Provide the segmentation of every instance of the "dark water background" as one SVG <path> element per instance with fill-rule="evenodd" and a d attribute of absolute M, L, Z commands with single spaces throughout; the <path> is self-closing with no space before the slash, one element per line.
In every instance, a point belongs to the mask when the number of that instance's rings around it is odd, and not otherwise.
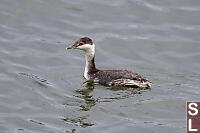
<path fill-rule="evenodd" d="M 12 0 L 0 0 L 0 133 L 63 133 L 67 132 L 84 133 L 162 133 L 184 133 L 186 128 L 185 119 L 185 100 L 200 100 L 200 4 L 200 0 L 100 0 L 75 0 L 20 0 L 16 1 Z M 65 48 L 79 38 L 84 36 L 88 36 L 92 38 L 96 45 L 96 62 L 98 67 L 104 69 L 127 69 L 135 71 L 149 78 L 154 83 L 151 90 L 132 91 L 128 90 L 114 90 L 103 86 L 88 84 L 84 84 L 83 72 L 85 63 L 84 54 L 79 51 L 73 51 L 67 52 Z"/>

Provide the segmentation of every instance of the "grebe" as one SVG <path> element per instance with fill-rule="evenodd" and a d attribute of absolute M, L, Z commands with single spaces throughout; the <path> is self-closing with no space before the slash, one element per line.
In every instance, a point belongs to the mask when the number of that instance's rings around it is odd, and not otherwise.
<path fill-rule="evenodd" d="M 121 86 L 137 88 L 148 88 L 151 86 L 151 82 L 138 74 L 128 70 L 100 70 L 95 67 L 95 59 L 94 61 L 95 55 L 95 45 L 91 39 L 87 37 L 83 37 L 78 40 L 71 46 L 65 49 L 79 49 L 84 51 L 85 53 L 86 59 L 86 63 L 85 67 L 84 76 L 86 79 L 87 80 L 91 81 L 105 85 L 112 86 Z"/>

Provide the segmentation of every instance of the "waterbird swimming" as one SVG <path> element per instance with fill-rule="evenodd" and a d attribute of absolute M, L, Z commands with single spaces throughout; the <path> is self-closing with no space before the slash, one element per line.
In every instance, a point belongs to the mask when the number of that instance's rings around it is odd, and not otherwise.
<path fill-rule="evenodd" d="M 112 86 L 120 86 L 138 88 L 148 88 L 151 86 L 151 82 L 145 78 L 138 74 L 134 72 L 127 70 L 100 70 L 96 68 L 95 63 L 95 45 L 92 40 L 88 37 L 84 37 L 79 39 L 71 46 L 66 48 L 67 49 L 77 49 L 82 50 L 85 52 L 86 60 L 84 75 L 84 76 L 86 80 L 105 85 Z"/>

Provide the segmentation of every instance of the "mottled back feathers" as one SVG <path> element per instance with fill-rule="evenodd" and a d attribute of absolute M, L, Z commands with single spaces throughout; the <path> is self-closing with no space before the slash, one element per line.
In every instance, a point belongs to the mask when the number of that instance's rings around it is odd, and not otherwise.
<path fill-rule="evenodd" d="M 150 83 L 152 83 L 138 74 L 128 70 L 100 70 L 93 73 L 89 74 L 90 79 L 94 81 L 98 82 L 102 84 L 109 85 L 118 85 L 125 86 L 142 87 L 150 87 Z"/>

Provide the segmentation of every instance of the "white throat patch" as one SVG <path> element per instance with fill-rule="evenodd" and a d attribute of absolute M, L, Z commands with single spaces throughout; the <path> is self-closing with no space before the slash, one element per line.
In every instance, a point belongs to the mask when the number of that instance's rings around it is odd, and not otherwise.
<path fill-rule="evenodd" d="M 95 44 L 91 45 L 89 44 L 85 44 L 85 46 L 83 45 L 82 49 L 84 47 L 83 51 L 84 50 L 85 51 L 86 61 L 85 67 L 84 76 L 88 81 L 90 78 L 88 74 L 89 68 L 89 64 L 94 57 L 95 55 Z"/>

